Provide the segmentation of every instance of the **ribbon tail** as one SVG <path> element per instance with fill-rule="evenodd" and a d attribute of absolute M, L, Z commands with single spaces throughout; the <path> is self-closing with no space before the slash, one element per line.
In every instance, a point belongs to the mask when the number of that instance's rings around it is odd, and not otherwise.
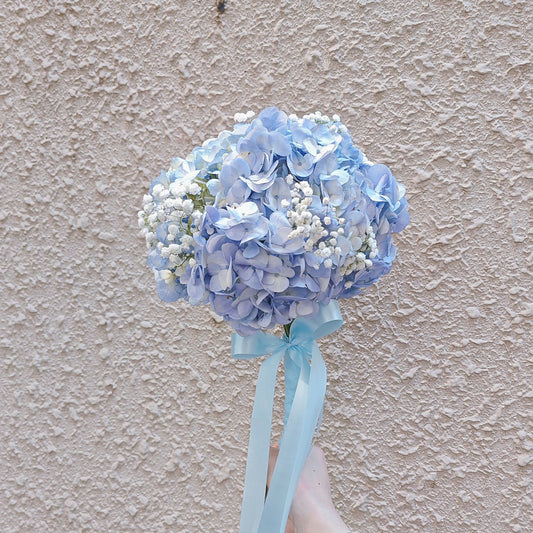
<path fill-rule="evenodd" d="M 272 413 L 277 369 L 283 353 L 278 355 L 273 355 L 264 361 L 260 367 L 257 384 L 251 423 L 243 500 L 239 532 L 244 533 L 257 533 L 263 510 L 270 448 Z"/>
<path fill-rule="evenodd" d="M 326 387 L 326 368 L 318 346 L 314 342 L 311 359 L 311 365 L 306 361 L 301 365 L 293 402 L 280 446 L 280 450 L 260 524 L 259 533 L 284 533 L 294 494 L 304 465 L 311 448 L 314 434 L 322 411 Z"/>
<path fill-rule="evenodd" d="M 302 451 L 297 456 L 294 463 L 294 468 L 292 474 L 285 504 L 285 511 L 288 517 L 293 497 L 302 471 L 307 458 L 311 450 L 313 442 L 313 438 L 320 422 L 325 396 L 327 378 L 326 375 L 326 367 L 320 351 L 318 345 L 314 342 L 312 350 L 310 372 L 308 379 L 308 397 L 305 411 L 302 415 L 303 423 L 299 445 Z"/>
<path fill-rule="evenodd" d="M 306 452 L 303 435 L 304 419 L 304 413 L 306 408 L 309 390 L 309 371 L 308 366 L 301 366 L 299 378 L 288 422 L 285 428 L 283 440 L 280 444 L 279 452 L 259 528 L 258 533 L 284 533 L 297 480 L 301 471 L 298 467 L 301 460 L 301 455 Z"/>
<path fill-rule="evenodd" d="M 312 443 L 312 438 L 314 434 L 318 435 L 321 423 L 324 402 L 327 382 L 327 373 L 325 363 L 318 345 L 314 343 L 312 352 L 311 363 L 311 371 L 310 375 L 309 388 L 312 393 L 310 395 L 308 408 L 306 413 L 305 428 L 306 433 L 311 435 L 307 456 L 311 449 Z"/>
<path fill-rule="evenodd" d="M 300 366 L 293 361 L 290 357 L 284 357 L 285 383 L 284 413 L 284 429 L 287 425 L 288 421 L 300 374 Z"/>

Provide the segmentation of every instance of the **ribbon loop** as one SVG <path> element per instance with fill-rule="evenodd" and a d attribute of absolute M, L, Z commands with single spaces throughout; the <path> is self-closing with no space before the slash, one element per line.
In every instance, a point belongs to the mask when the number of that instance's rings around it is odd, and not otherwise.
<path fill-rule="evenodd" d="M 250 359 L 270 354 L 261 365 L 258 378 L 252 416 L 241 518 L 240 533 L 284 533 L 292 500 L 301 471 L 311 447 L 313 436 L 321 417 L 326 387 L 326 369 L 316 340 L 338 329 L 343 322 L 337 301 L 332 301 L 326 306 L 321 305 L 317 316 L 310 318 L 299 318 L 292 323 L 289 336 L 284 335 L 282 339 L 263 332 L 247 337 L 234 333 L 232 337 L 232 357 L 240 359 Z M 277 368 L 283 358 L 285 367 L 285 407 L 284 430 L 277 461 L 266 502 L 264 498 L 266 484 L 271 432 L 272 414 Z"/>

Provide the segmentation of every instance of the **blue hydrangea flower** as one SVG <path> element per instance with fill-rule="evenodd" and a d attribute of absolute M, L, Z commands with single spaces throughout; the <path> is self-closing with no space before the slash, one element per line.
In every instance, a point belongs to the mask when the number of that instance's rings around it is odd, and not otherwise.
<path fill-rule="evenodd" d="M 254 120 L 251 113 L 238 115 L 233 129 L 205 142 L 184 159 L 175 158 L 167 172 L 162 172 L 152 183 L 139 216 L 139 225 L 150 250 L 146 264 L 154 271 L 158 295 L 167 303 L 183 298 L 194 304 L 208 304 L 243 336 L 289 322 L 296 318 L 317 314 L 320 304 L 327 304 L 330 300 L 355 296 L 389 271 L 396 254 L 391 233 L 403 230 L 409 221 L 405 188 L 397 182 L 389 168 L 381 164 L 372 164 L 354 144 L 346 127 L 335 116 L 331 119 L 317 112 L 300 118 L 272 107 L 264 110 Z"/>

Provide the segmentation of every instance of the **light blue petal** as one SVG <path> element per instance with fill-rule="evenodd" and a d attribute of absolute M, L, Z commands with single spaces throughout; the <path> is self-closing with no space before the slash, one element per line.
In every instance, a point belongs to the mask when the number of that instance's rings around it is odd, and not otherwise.
<path fill-rule="evenodd" d="M 289 281 L 286 277 L 276 274 L 270 273 L 266 273 L 263 278 L 262 283 L 265 289 L 270 290 L 268 291 L 279 293 L 285 291 L 289 286 Z"/>
<path fill-rule="evenodd" d="M 243 256 L 247 259 L 251 259 L 255 257 L 259 254 L 260 250 L 260 248 L 257 244 L 256 242 L 249 242 L 247 246 L 244 248 L 243 252 Z"/>
<path fill-rule="evenodd" d="M 192 268 L 189 280 L 187 284 L 187 293 L 189 297 L 189 302 L 194 305 L 200 303 L 203 298 L 205 290 L 203 267 L 197 265 Z"/>
<path fill-rule="evenodd" d="M 173 302 L 177 300 L 183 296 L 182 291 L 181 285 L 176 282 L 170 284 L 163 280 L 157 281 L 157 292 L 160 299 L 168 303 Z"/>
<path fill-rule="evenodd" d="M 256 239 L 263 237 L 267 234 L 268 230 L 268 222 L 266 218 L 260 217 L 257 223 L 252 225 L 247 226 L 246 237 L 241 239 L 241 243 L 245 243 L 251 240 Z"/>
<path fill-rule="evenodd" d="M 272 151 L 277 154 L 284 157 L 288 156 L 291 152 L 291 148 L 290 144 L 288 140 L 284 135 L 279 132 L 274 132 L 270 134 L 270 140 Z"/>

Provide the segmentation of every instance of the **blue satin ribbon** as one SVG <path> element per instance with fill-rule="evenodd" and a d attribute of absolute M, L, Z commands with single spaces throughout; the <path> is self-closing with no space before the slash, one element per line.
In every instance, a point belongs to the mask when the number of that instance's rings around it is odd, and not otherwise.
<path fill-rule="evenodd" d="M 281 339 L 266 332 L 244 337 L 234 333 L 232 337 L 232 357 L 242 359 L 249 359 L 272 354 L 262 362 L 259 372 L 252 416 L 240 527 L 240 533 L 284 533 L 294 493 L 306 459 L 311 449 L 313 436 L 321 417 L 326 387 L 326 368 L 316 340 L 337 330 L 343 323 L 337 301 L 332 301 L 327 305 L 321 307 L 316 317 L 296 319 L 292 324 L 289 337 L 285 336 Z M 271 435 L 272 415 L 277 369 L 283 358 L 285 367 L 285 412 L 283 437 L 280 443 L 279 454 L 266 500 L 265 495 Z"/>

